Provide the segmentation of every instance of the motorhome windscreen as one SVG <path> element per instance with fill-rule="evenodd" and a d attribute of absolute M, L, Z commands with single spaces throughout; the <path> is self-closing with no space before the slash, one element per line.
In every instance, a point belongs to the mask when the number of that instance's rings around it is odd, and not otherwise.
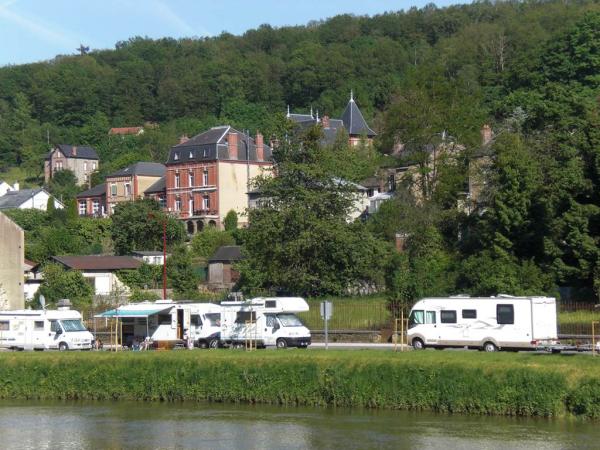
<path fill-rule="evenodd" d="M 413 327 L 416 325 L 423 324 L 424 322 L 424 311 L 422 310 L 414 310 L 410 313 L 409 320 L 409 328 Z"/>
<path fill-rule="evenodd" d="M 299 318 L 293 314 L 278 314 L 277 317 L 281 323 L 283 327 L 298 327 L 303 326 L 303 325 Z"/>
<path fill-rule="evenodd" d="M 220 313 L 207 313 L 209 314 L 205 314 L 205 317 L 210 326 L 214 327 L 219 326 L 220 326 Z"/>
<path fill-rule="evenodd" d="M 71 320 L 61 320 L 61 323 L 63 328 L 65 332 L 72 332 L 87 331 L 81 320 L 77 319 L 73 319 Z"/>

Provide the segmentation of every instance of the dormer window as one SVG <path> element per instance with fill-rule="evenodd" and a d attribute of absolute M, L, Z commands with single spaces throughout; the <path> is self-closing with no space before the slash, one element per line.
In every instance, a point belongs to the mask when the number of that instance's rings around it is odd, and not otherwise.
<path fill-rule="evenodd" d="M 203 157 L 207 157 L 207 149 L 204 149 L 203 152 Z"/>
<path fill-rule="evenodd" d="M 179 160 L 179 154 L 180 153 L 176 152 L 174 154 L 174 160 Z"/>
<path fill-rule="evenodd" d="M 193 151 L 190 150 L 189 154 L 189 158 L 192 159 L 193 157 Z"/>

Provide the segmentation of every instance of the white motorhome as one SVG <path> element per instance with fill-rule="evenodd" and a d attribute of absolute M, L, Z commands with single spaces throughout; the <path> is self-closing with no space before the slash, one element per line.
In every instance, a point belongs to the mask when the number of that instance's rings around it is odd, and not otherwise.
<path fill-rule="evenodd" d="M 215 304 L 207 303 L 177 303 L 170 300 L 161 300 L 154 302 L 144 302 L 125 305 L 95 316 L 101 318 L 118 318 L 123 324 L 123 340 L 125 345 L 133 346 L 135 342 L 141 343 L 148 338 L 154 342 L 174 343 L 191 341 L 197 346 L 202 348 L 218 346 L 220 331 L 220 323 L 221 307 Z"/>
<path fill-rule="evenodd" d="M 549 346 L 557 343 L 557 315 L 555 298 L 546 297 L 517 297 L 501 295 L 497 297 L 473 298 L 462 296 L 443 298 L 426 298 L 417 302 L 410 312 L 407 336 L 410 344 L 416 349 L 422 349 L 426 347 L 442 348 L 449 347 L 465 347 L 481 349 L 490 352 L 502 349 L 513 349 L 532 350 Z"/>
<path fill-rule="evenodd" d="M 0 347 L 21 350 L 44 350 L 48 349 L 69 350 L 79 349 L 84 350 L 90 350 L 93 345 L 93 336 L 86 328 L 82 322 L 82 316 L 78 311 L 68 310 L 28 310 L 0 311 Z"/>
<path fill-rule="evenodd" d="M 297 297 L 262 297 L 243 301 L 229 301 L 221 303 L 222 310 L 221 317 L 221 345 L 243 345 L 249 341 L 255 342 L 257 347 L 275 346 L 279 348 L 293 347 L 304 348 L 311 344 L 311 337 L 310 332 L 302 323 L 295 313 L 309 311 L 309 306 L 304 299 Z"/>

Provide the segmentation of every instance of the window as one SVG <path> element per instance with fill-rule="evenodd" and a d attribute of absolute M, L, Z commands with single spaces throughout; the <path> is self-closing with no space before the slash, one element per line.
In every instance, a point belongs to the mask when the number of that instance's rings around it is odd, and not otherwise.
<path fill-rule="evenodd" d="M 44 321 L 35 321 L 34 324 L 34 330 L 37 331 L 43 331 L 44 329 Z"/>
<path fill-rule="evenodd" d="M 417 325 L 425 323 L 424 322 L 424 311 L 422 310 L 414 310 L 410 313 L 409 320 L 409 328 L 411 328 Z"/>
<path fill-rule="evenodd" d="M 86 201 L 80 201 L 79 204 L 79 215 L 82 216 L 86 214 Z"/>
<path fill-rule="evenodd" d="M 221 322 L 220 321 L 220 313 L 207 313 L 209 314 L 205 314 L 205 318 L 211 327 L 220 326 Z"/>
<path fill-rule="evenodd" d="M 265 303 L 265 307 L 268 308 L 276 308 L 277 306 L 277 301 L 275 300 L 266 300 Z"/>
<path fill-rule="evenodd" d="M 275 316 L 271 315 L 266 315 L 266 327 L 273 327 L 275 324 L 276 323 Z"/>
<path fill-rule="evenodd" d="M 179 188 L 180 186 L 180 174 L 176 173 L 175 176 L 174 183 L 175 181 L 175 188 Z"/>
<path fill-rule="evenodd" d="M 96 214 L 99 212 L 100 205 L 98 200 L 93 200 L 92 205 L 92 211 L 95 215 Z"/>
<path fill-rule="evenodd" d="M 113 196 L 113 197 L 117 195 L 117 185 L 114 183 L 112 183 L 110 187 L 111 189 L 111 196 Z"/>
<path fill-rule="evenodd" d="M 170 325 L 171 323 L 171 315 L 169 314 L 159 314 L 158 317 L 158 325 Z"/>
<path fill-rule="evenodd" d="M 201 327 L 202 326 L 202 322 L 200 316 L 201 315 L 191 315 L 191 324 L 197 327 Z"/>
<path fill-rule="evenodd" d="M 51 322 L 51 332 L 58 332 L 60 328 L 58 321 L 54 320 L 52 321 Z"/>
<path fill-rule="evenodd" d="M 203 199 L 203 209 L 205 210 L 209 210 L 210 208 L 210 197 L 208 196 L 204 196 Z"/>
<path fill-rule="evenodd" d="M 194 210 L 194 201 L 193 196 L 190 196 L 188 203 L 188 207 L 190 215 L 192 215 Z"/>
<path fill-rule="evenodd" d="M 477 317 L 477 311 L 474 309 L 463 309 L 462 312 L 462 318 L 465 319 L 476 319 Z"/>
<path fill-rule="evenodd" d="M 158 201 L 161 208 L 164 209 L 166 208 L 166 201 L 165 196 L 162 196 L 162 195 L 158 197 Z"/>
<path fill-rule="evenodd" d="M 195 182 L 195 179 L 194 174 L 191 170 L 188 175 L 188 181 L 189 187 L 193 187 Z"/>
<path fill-rule="evenodd" d="M 292 314 L 277 314 L 277 317 L 281 323 L 283 327 L 299 327 L 303 326 L 302 322 L 300 320 L 296 315 Z"/>
<path fill-rule="evenodd" d="M 425 323 L 428 324 L 436 324 L 436 312 L 434 311 L 426 311 L 425 319 Z"/>
<path fill-rule="evenodd" d="M 88 168 L 88 166 L 87 161 L 84 161 L 84 172 L 87 172 Z"/>
<path fill-rule="evenodd" d="M 0 321 L 0 331 L 9 331 L 10 329 L 10 325 L 9 321 Z"/>
<path fill-rule="evenodd" d="M 127 196 L 131 196 L 131 184 L 129 183 L 125 183 L 125 195 Z"/>
<path fill-rule="evenodd" d="M 440 315 L 441 323 L 457 323 L 457 316 L 456 311 L 450 310 L 448 311 L 440 311 Z"/>
<path fill-rule="evenodd" d="M 497 304 L 497 324 L 514 324 L 514 306 L 510 304 Z"/>
<path fill-rule="evenodd" d="M 72 332 L 87 331 L 81 320 L 77 319 L 71 319 L 67 320 L 61 320 L 61 323 L 65 332 Z"/>
<path fill-rule="evenodd" d="M 174 160 L 179 160 L 179 154 L 180 153 L 176 152 L 174 154 Z"/>
<path fill-rule="evenodd" d="M 208 169 L 204 169 L 203 174 L 203 185 L 206 186 L 209 184 L 209 176 Z"/>
<path fill-rule="evenodd" d="M 249 321 L 255 322 L 256 320 L 256 312 L 252 311 L 238 311 L 237 314 L 235 323 L 240 324 L 244 324 Z"/>
<path fill-rule="evenodd" d="M 95 171 L 96 169 L 96 164 L 94 161 L 92 164 L 92 170 Z"/>
<path fill-rule="evenodd" d="M 181 198 L 179 197 L 178 196 L 175 200 L 175 209 L 176 211 L 180 211 L 181 209 Z"/>
<path fill-rule="evenodd" d="M 193 151 L 190 150 L 189 155 L 189 159 L 192 159 L 193 157 Z"/>

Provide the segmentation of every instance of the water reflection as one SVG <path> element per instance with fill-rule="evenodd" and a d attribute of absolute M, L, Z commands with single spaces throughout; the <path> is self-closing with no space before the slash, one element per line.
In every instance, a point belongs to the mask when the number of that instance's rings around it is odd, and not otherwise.
<path fill-rule="evenodd" d="M 3 448 L 24 449 L 145 448 L 272 449 L 340 448 L 345 449 L 479 449 L 526 449 L 533 448 L 547 450 L 597 448 L 600 441 L 600 428 L 595 423 L 572 420 L 556 420 L 453 416 L 393 411 L 377 411 L 324 408 L 293 408 L 240 405 L 135 403 L 121 402 L 110 403 L 0 402 L 0 435 Z"/>

